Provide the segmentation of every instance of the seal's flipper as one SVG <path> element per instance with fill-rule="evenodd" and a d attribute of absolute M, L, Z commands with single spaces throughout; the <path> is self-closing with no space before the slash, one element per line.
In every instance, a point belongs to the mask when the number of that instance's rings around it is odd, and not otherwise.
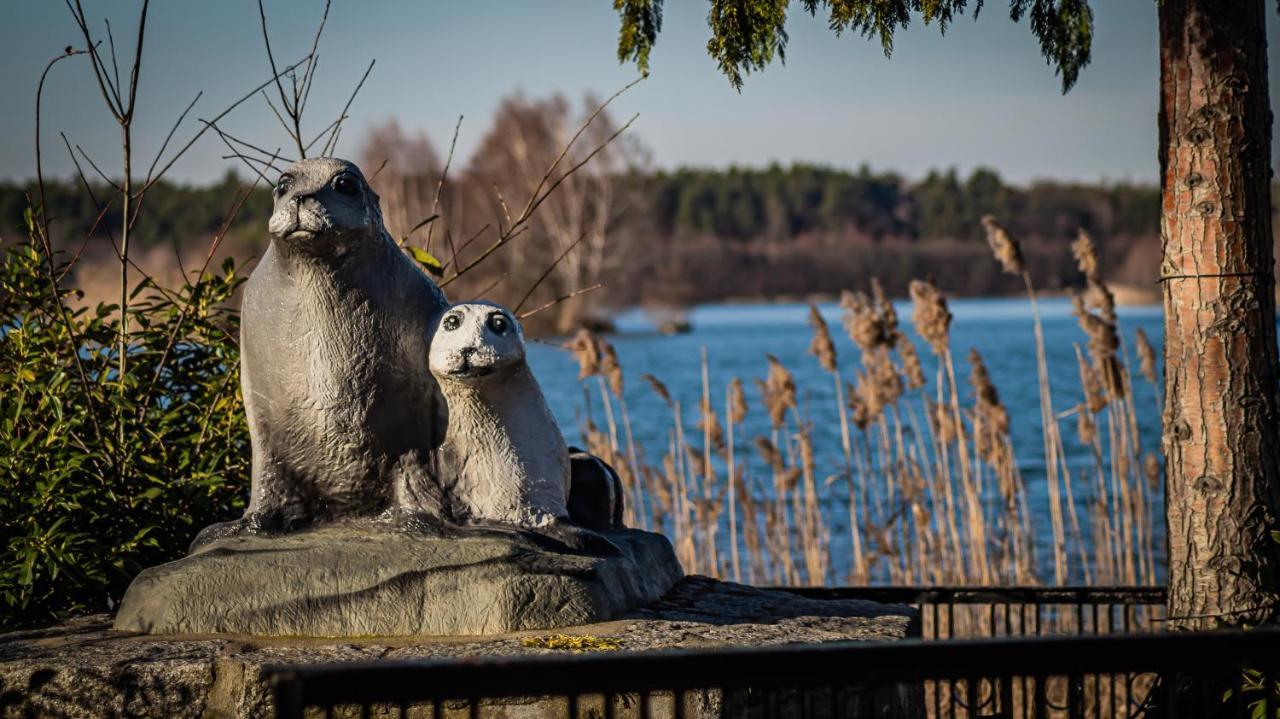
<path fill-rule="evenodd" d="M 218 523 L 205 527 L 198 533 L 189 546 L 188 553 L 193 553 L 203 546 L 217 540 L 237 536 L 256 536 L 277 534 L 286 530 L 286 524 L 281 516 L 275 513 L 248 512 L 238 520 Z"/>
<path fill-rule="evenodd" d="M 624 555 L 622 550 L 605 536 L 593 530 L 578 526 L 567 520 L 557 520 L 553 523 L 530 531 L 542 537 L 550 539 L 562 545 L 572 553 L 601 557 L 615 557 Z"/>

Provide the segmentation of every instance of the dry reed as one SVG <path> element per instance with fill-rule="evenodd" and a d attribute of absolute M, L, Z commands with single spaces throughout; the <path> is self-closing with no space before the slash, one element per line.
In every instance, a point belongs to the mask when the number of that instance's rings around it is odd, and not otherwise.
<path fill-rule="evenodd" d="M 681 403 L 656 376 L 641 375 L 671 412 L 666 451 L 658 465 L 647 464 L 633 446 L 620 451 L 613 408 L 627 417 L 621 366 L 611 345 L 584 332 L 570 342 L 583 378 L 595 376 L 606 425 L 586 424 L 589 445 L 629 468 L 630 487 L 647 498 L 647 524 L 670 535 L 685 570 L 759 583 L 820 584 L 831 582 L 1018 584 L 1083 582 L 1138 583 L 1157 580 L 1152 504 L 1159 487 L 1160 459 L 1143 453 L 1113 304 L 1091 242 L 1083 232 L 1072 247 L 1089 289 L 1073 301 L 1088 351 L 1080 353 L 1076 407 L 1060 415 L 1054 410 L 1039 312 L 1034 309 L 1044 466 L 1047 491 L 1030 496 L 1010 436 L 1013 421 L 985 361 L 975 349 L 968 354 L 968 387 L 958 386 L 950 344 L 951 315 L 944 295 L 930 279 L 911 283 L 912 323 L 937 360 L 932 378 L 881 286 L 842 294 L 843 326 L 857 349 L 856 366 L 843 369 L 828 324 L 814 305 L 807 312 L 813 334 L 807 351 L 832 379 L 842 450 L 839 467 L 823 468 L 814 447 L 817 439 L 794 376 L 775 355 L 766 355 L 765 378 L 755 380 L 761 400 L 755 420 L 741 378 L 714 383 L 704 352 L 694 441 L 685 429 Z M 1036 300 L 1016 239 L 992 217 L 983 220 L 994 254 L 1005 271 L 1023 276 L 1033 310 Z M 1091 459 L 1091 466 L 1076 473 L 1068 463 L 1060 422 L 1075 417 L 1075 439 Z M 1144 378 L 1157 378 L 1156 357 L 1145 335 L 1139 333 L 1135 343 Z M 1033 520 L 1047 500 L 1050 544 L 1038 543 Z M 743 434 L 749 426 L 765 428 L 763 434 Z M 722 396 L 723 408 L 715 408 L 711 398 Z"/>

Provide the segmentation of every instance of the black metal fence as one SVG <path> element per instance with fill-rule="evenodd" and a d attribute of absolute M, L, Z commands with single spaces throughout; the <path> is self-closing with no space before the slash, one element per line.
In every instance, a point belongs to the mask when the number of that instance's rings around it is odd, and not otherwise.
<path fill-rule="evenodd" d="M 923 639 L 881 643 L 845 643 L 704 651 L 684 651 L 283 667 L 271 669 L 278 716 L 515 717 L 814 717 L 1108 717 L 1280 716 L 1280 692 L 1275 681 L 1280 664 L 1280 633 L 1270 630 L 1202 634 L 1149 632 L 1155 621 L 1138 626 L 1139 616 L 1163 597 L 1159 589 L 1051 589 L 889 588 L 794 590 L 811 597 L 857 598 L 921 606 Z M 984 638 L 950 639 L 957 631 Z M 1045 636 L 1065 628 L 1071 636 Z"/>
<path fill-rule="evenodd" d="M 1103 634 L 1159 631 L 1162 627 L 1166 594 L 1165 587 L 1146 586 L 1091 587 L 1083 586 L 1053 587 L 1015 587 L 899 586 L 895 587 L 823 587 L 779 588 L 802 596 L 818 599 L 855 599 L 913 606 L 921 612 L 921 637 L 927 640 L 960 638 Z"/>

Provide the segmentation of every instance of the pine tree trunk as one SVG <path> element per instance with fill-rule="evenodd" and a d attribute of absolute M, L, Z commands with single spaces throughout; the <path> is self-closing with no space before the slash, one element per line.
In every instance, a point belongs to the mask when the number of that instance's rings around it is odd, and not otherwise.
<path fill-rule="evenodd" d="M 1268 100 L 1264 0 L 1163 0 L 1158 4 L 1161 64 L 1160 148 L 1162 169 L 1162 278 L 1165 314 L 1166 411 L 1163 438 L 1166 457 L 1170 617 L 1177 628 L 1203 628 L 1275 620 L 1280 593 L 1280 539 L 1274 536 L 1280 511 L 1280 420 L 1277 397 L 1277 351 L 1270 201 L 1271 114 Z"/>

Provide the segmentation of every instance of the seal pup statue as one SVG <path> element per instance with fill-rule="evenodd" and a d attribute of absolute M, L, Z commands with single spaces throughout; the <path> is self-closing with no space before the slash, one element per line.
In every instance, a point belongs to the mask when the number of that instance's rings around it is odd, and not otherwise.
<path fill-rule="evenodd" d="M 596 533 L 571 522 L 568 499 L 571 488 L 570 452 L 527 361 L 521 325 L 505 308 L 485 301 L 454 304 L 443 314 L 431 342 L 429 365 L 448 407 L 448 425 L 438 456 L 438 472 L 453 503 L 452 514 L 472 524 L 516 526 L 563 542 L 573 548 L 614 553 L 618 548 Z"/>
<path fill-rule="evenodd" d="M 449 303 L 438 287 L 406 257 L 384 228 L 378 197 L 355 164 L 331 157 L 297 161 L 282 173 L 274 189 L 274 210 L 269 222 L 270 244 L 245 286 L 242 305 L 241 380 L 252 450 L 252 485 L 249 505 L 243 519 L 207 527 L 192 546 L 235 534 L 296 530 L 317 521 L 380 516 L 412 517 L 418 527 L 449 523 L 448 506 L 437 478 L 431 474 L 432 453 L 443 433 L 443 404 L 427 364 L 432 327 Z"/>

